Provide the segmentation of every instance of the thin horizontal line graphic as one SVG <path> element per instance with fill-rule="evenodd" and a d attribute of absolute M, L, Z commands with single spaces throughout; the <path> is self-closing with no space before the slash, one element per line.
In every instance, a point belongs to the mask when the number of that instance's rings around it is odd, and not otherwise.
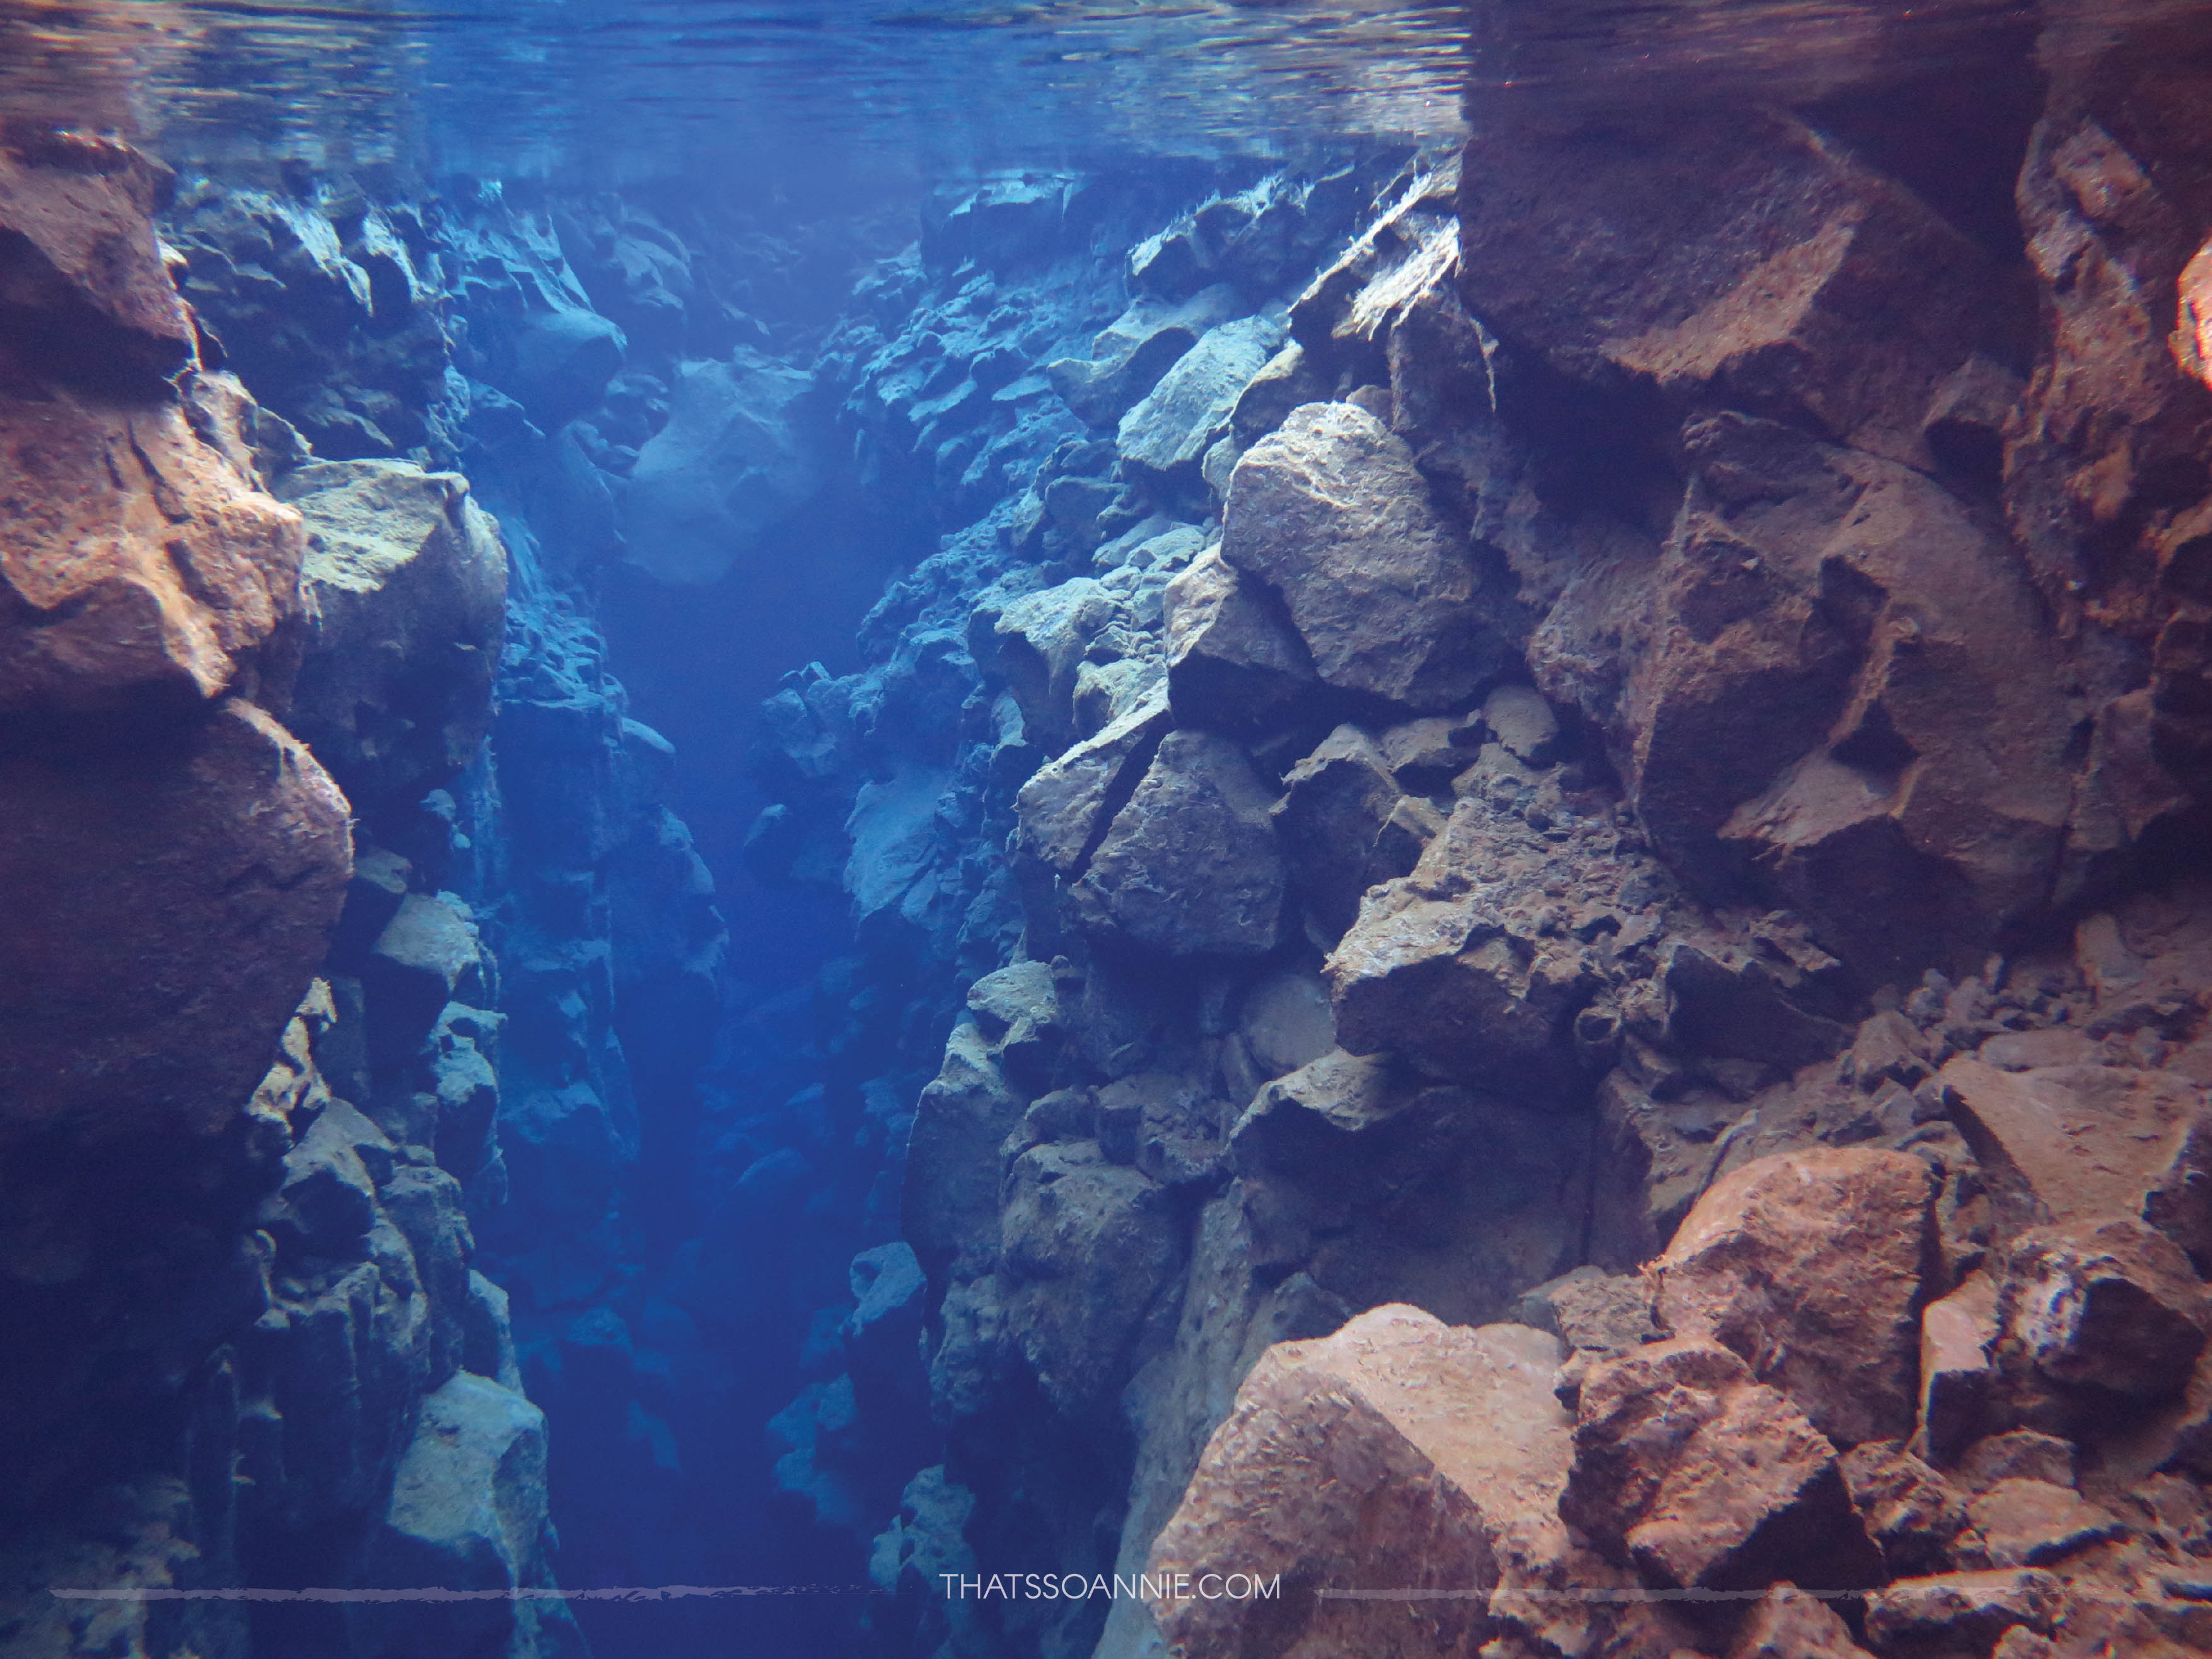
<path fill-rule="evenodd" d="M 234 1601 L 356 1603 L 560 1601 L 634 1602 L 744 1597 L 886 1594 L 874 1586 L 828 1584 L 703 1586 L 680 1585 L 588 1588 L 530 1587 L 463 1590 L 435 1587 L 391 1588 L 331 1587 L 298 1588 L 49 1587 L 49 1593 L 59 1600 L 111 1602 L 160 1601 Z M 1560 1589 L 1320 1589 L 1320 1600 L 1389 1602 L 1455 1601 L 1607 1603 L 1756 1601 L 1769 1595 L 1769 1589 L 1729 1589 L 1602 1587 Z M 1869 1589 L 1794 1589 L 1787 1593 L 1820 1600 L 1850 1600 L 1869 1596 Z M 1969 1600 L 2008 1593 L 2002 1587 L 1953 1587 L 1950 1593 Z"/>
<path fill-rule="evenodd" d="M 1410 1601 L 1453 1600 L 1508 1602 L 1514 1601 L 1542 1601 L 1584 1603 L 1761 1601 L 1771 1593 L 1768 1588 L 1750 1589 L 1666 1589 L 1604 1587 L 1548 1589 L 1545 1589 L 1499 1588 L 1491 1590 L 1450 1589 L 1322 1589 L 1316 1593 L 1321 1600 L 1381 1601 Z M 1862 1599 L 1873 1593 L 1865 1589 L 1809 1589 L 1793 1588 L 1786 1593 L 1821 1600 Z M 1993 1588 L 1989 1594 L 2004 1593 Z"/>
<path fill-rule="evenodd" d="M 458 1602 L 514 1601 L 580 1601 L 631 1602 L 775 1595 L 883 1594 L 872 1585 L 768 1585 L 720 1586 L 666 1585 L 653 1587 L 562 1588 L 534 1587 L 461 1590 L 436 1587 L 392 1588 L 319 1587 L 298 1588 L 50 1587 L 50 1593 L 59 1600 L 122 1602 L 185 1601 L 294 1602 Z"/>

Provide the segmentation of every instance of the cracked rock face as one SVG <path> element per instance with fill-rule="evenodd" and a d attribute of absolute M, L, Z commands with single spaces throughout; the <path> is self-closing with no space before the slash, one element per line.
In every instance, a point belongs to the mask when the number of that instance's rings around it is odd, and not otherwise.
<path fill-rule="evenodd" d="M 1170 955 L 1261 955 L 1273 948 L 1280 925 L 1284 889 L 1282 861 L 1269 811 L 1273 799 L 1241 750 L 1224 739 L 1204 733 L 1176 732 L 1167 736 L 1126 806 L 1115 816 L 1073 896 L 1079 908 L 1136 943 Z"/>
<path fill-rule="evenodd" d="M 366 807 L 413 801 L 447 781 L 474 757 L 486 734 L 503 620 L 507 558 L 495 526 L 468 496 L 466 480 L 455 474 L 430 474 L 405 461 L 310 462 L 284 475 L 278 491 L 305 519 L 308 550 L 301 575 L 313 619 L 312 637 L 295 691 L 292 721 L 350 795 Z"/>
<path fill-rule="evenodd" d="M 1362 1315 L 1330 1337 L 1273 1346 L 1239 1389 L 1235 1407 L 1211 1438 L 1182 1504 L 1152 1547 L 1151 1573 L 1281 1576 L 1280 1599 L 1155 1600 L 1162 1637 L 1194 1658 L 1310 1647 L 1383 1656 L 1474 1655 L 1494 1631 L 1482 1598 L 1551 1526 L 1569 1455 L 1569 1422 L 1548 1389 L 1558 1340 L 1523 1327 L 1450 1328 L 1414 1309 L 1389 1304 Z M 1321 1600 L 1318 1589 L 1373 1588 L 1459 1591 L 1452 1597 Z"/>
<path fill-rule="evenodd" d="M 66 1487 L 83 1422 L 193 1395 L 196 1486 L 166 1513 L 134 1490 L 146 1574 L 295 1567 L 307 1583 L 437 1573 L 494 1592 L 549 1583 L 542 1419 L 591 1425 L 595 1486 L 568 1542 L 597 1572 L 659 1530 L 712 1438 L 767 1414 L 730 1361 L 757 1337 L 799 1375 L 771 1479 L 834 1532 L 877 1540 L 869 1642 L 897 1659 L 1463 1654 L 1489 1659 L 2075 1659 L 2212 1648 L 2196 1563 L 2212 1551 L 2209 892 L 2198 878 L 2212 748 L 2203 44 L 2151 19 L 2084 41 L 2054 5 L 2039 67 L 1966 111 L 1843 76 L 1816 108 L 1486 121 L 1462 157 L 1375 154 L 1261 180 L 1011 177 L 930 206 L 917 246 L 872 262 L 835 322 L 754 316 L 763 245 L 619 199 L 368 204 L 195 185 L 173 225 L 198 326 L 168 287 L 149 223 L 161 173 L 104 140 L 0 143 L 0 885 L 62 902 L 0 916 L 0 943 L 36 971 L 0 983 L 10 1162 L 3 1310 L 64 1333 L 51 1375 L 29 1368 L 2 1474 Z M 846 512 L 854 494 L 902 526 L 854 672 L 793 672 L 763 722 L 756 868 L 853 901 L 854 947 L 811 986 L 725 1021 L 712 883 L 666 799 L 672 750 L 608 677 L 594 572 L 712 586 Z M 951 1607 L 929 1577 L 1021 1561 L 1073 1571 L 1281 1571 L 1281 1601 Z M 495 1600 L 443 1624 L 374 1607 L 287 1630 L 301 1652 L 573 1651 L 556 1616 Z M 518 593 L 452 459 L 465 449 L 484 493 L 529 529 Z M 240 371 L 299 434 L 209 372 L 219 321 Z"/>
<path fill-rule="evenodd" d="M 11 810 L 0 856 L 11 890 L 40 897 L 10 907 L 0 931 L 15 971 L 1 997 L 11 1129 L 120 1138 L 149 1128 L 211 1133 L 235 1111 L 268 1065 L 268 1046 L 323 957 L 351 868 L 346 801 L 301 745 L 258 708 L 231 700 L 184 731 L 149 733 L 148 747 L 105 754 L 19 752 L 4 760 Z"/>
<path fill-rule="evenodd" d="M 1313 404 L 1299 408 L 1238 462 L 1224 515 L 1222 557 L 1280 596 L 1322 682 L 1345 690 L 1369 693 L 1422 710 L 1451 708 L 1504 675 L 1510 660 L 1490 611 L 1495 606 L 1464 541 L 1437 514 L 1403 443 L 1364 410 L 1342 404 Z"/>

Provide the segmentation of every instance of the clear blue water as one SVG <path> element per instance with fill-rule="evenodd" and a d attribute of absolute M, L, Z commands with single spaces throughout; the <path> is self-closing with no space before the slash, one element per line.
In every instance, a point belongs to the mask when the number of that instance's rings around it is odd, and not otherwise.
<path fill-rule="evenodd" d="M 2015 55 L 2038 8 L 2021 0 L 1709 0 L 1681 6 L 1638 0 L 1492 0 L 1474 6 L 1304 0 L 454 0 L 454 3 L 289 5 L 252 0 L 0 0 L 0 74 L 9 106 L 158 136 L 170 154 L 211 159 L 284 153 L 340 166 L 391 163 L 412 171 L 654 176 L 699 165 L 757 170 L 764 158 L 866 154 L 878 167 L 1047 164 L 1104 152 L 1247 153 L 1334 137 L 1442 137 L 1461 129 L 1472 86 L 1477 121 L 1500 88 L 1607 102 L 1743 85 L 1798 102 L 1846 81 L 1967 73 L 1994 57 Z M 2103 0 L 2081 9 L 2085 39 L 2118 16 L 2188 12 L 2194 0 Z"/>
<path fill-rule="evenodd" d="M 667 172 L 672 160 L 757 167 L 762 153 L 830 146 L 906 161 L 1042 161 L 1101 147 L 1197 150 L 1336 132 L 1432 137 L 1455 129 L 1467 25 L 1457 6 L 1412 4 L 1231 3 L 1224 0 L 1073 0 L 984 5 L 892 0 L 534 0 L 290 6 L 231 0 L 106 0 L 64 9 L 11 3 L 0 8 L 0 57 L 15 77 L 12 102 L 36 97 L 81 112 L 94 72 L 100 114 L 113 125 L 158 131 L 167 150 L 213 158 L 280 149 L 313 159 L 514 173 L 583 167 L 613 175 Z"/>
<path fill-rule="evenodd" d="M 2019 88 L 2039 8 L 2016 0 L 1857 4 L 1816 0 L 1494 0 L 1474 7 L 1313 0 L 466 0 L 286 6 L 249 0 L 0 0 L 0 114 L 118 130 L 193 172 L 284 195 L 356 235 L 361 200 L 437 210 L 393 218 L 457 274 L 468 250 L 537 215 L 590 301 L 631 331 L 622 367 L 665 391 L 681 362 L 756 347 L 844 391 L 900 331 L 1022 342 L 1025 372 L 1083 344 L 1119 308 L 1127 247 L 1198 204 L 1284 168 L 1309 173 L 1444 147 L 1505 112 L 1750 92 L 1812 106 L 1841 88 Z M 884 1205 L 867 1209 L 883 1152 L 854 1127 L 934 1067 L 927 1019 L 871 1014 L 867 1000 L 938 1018 L 950 970 L 926 963 L 902 983 L 891 953 L 854 941 L 842 896 L 775 890 L 749 873 L 744 843 L 767 797 L 744 778 L 762 703 L 813 663 L 845 675 L 888 648 L 854 639 L 885 585 L 987 509 L 982 501 L 898 519 L 928 488 L 876 501 L 834 398 L 814 414 L 829 490 L 756 559 L 709 589 L 668 588 L 619 563 L 517 581 L 547 615 L 588 612 L 630 712 L 675 743 L 668 796 L 713 875 L 732 945 L 720 1010 L 690 1023 L 642 995 L 614 1014 L 644 1122 L 642 1161 L 624 1177 L 623 1288 L 531 1296 L 522 1239 L 478 1217 L 486 1263 L 510 1282 L 530 1390 L 550 1411 L 564 1584 L 866 1583 L 865 1531 L 890 1522 L 900 1485 L 944 1450 L 912 1424 L 866 1492 L 862 1534 L 817 1524 L 773 1481 L 768 1420 L 837 1365 L 821 1358 L 846 1310 L 846 1261 L 890 1236 Z M 988 172 L 1085 170 L 1122 192 L 1101 216 L 1118 236 L 1091 289 L 1047 270 L 1087 256 L 1077 245 L 1004 260 L 995 300 L 963 298 L 968 267 L 909 273 L 916 294 L 867 321 L 854 282 L 877 284 L 924 219 Z M 861 1645 L 866 1594 L 579 1610 L 600 1659 L 908 1655 L 882 1632 Z M 559 542 L 568 501 L 545 482 L 574 426 L 638 458 L 619 396 L 560 408 L 519 439 L 507 364 L 459 351 L 466 327 L 439 344 L 477 385 L 462 459 L 520 548 Z M 624 287 L 663 234 L 686 242 L 688 335 Z M 2203 0 L 2124 0 L 2084 11 L 2084 39 L 2117 14 L 2196 9 Z M 512 223 L 485 206 L 489 180 L 532 181 Z M 509 1097 L 526 1094 L 526 1025 L 509 1044 Z M 255 1659 L 325 1659 L 265 1632 Z M 432 309 L 448 321 L 470 307 L 458 276 Z M 249 384 L 261 362 L 244 331 L 231 342 Z M 1039 427 L 1029 469 L 1066 434 Z M 841 967 L 872 949 L 873 981 Z"/>

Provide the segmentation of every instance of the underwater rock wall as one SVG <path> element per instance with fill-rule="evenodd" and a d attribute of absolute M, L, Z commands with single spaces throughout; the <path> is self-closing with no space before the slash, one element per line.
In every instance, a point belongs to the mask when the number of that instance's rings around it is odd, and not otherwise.
<path fill-rule="evenodd" d="M 483 940 L 480 1012 L 437 1019 L 418 1080 L 482 1146 L 465 1175 L 486 1268 L 514 1292 L 518 1371 L 551 1418 L 563 1449 L 551 1462 L 555 1510 L 571 1519 L 565 1547 L 586 1582 L 630 1583 L 684 1537 L 677 1416 L 713 1419 L 720 1395 L 690 1314 L 646 1283 L 639 1211 L 659 1204 L 641 1160 L 685 1160 L 700 1071 L 716 1041 L 725 937 L 709 874 L 665 800 L 672 747 L 629 714 L 596 611 L 599 570 L 621 550 L 612 504 L 631 463 L 665 419 L 666 357 L 687 345 L 684 316 L 648 263 L 641 278 L 592 295 L 563 246 L 684 249 L 635 212 L 617 240 L 584 206 L 510 199 L 491 185 L 413 201 L 373 201 L 340 180 L 306 179 L 279 192 L 205 180 L 190 190 L 168 222 L 191 293 L 213 328 L 252 343 L 245 367 L 323 451 L 464 461 L 514 554 L 514 582 L 465 666 L 496 704 L 469 770 L 379 827 L 405 878 Z M 690 320 L 693 337 L 742 325 L 702 292 Z M 408 663 L 395 678 L 417 700 L 437 695 L 437 665 Z M 654 323 L 673 309 L 676 336 Z"/>
<path fill-rule="evenodd" d="M 549 1583 L 542 1414 L 521 1395 L 502 1294 L 477 1271 L 462 1188 L 493 1164 L 494 978 L 466 910 L 405 854 L 425 799 L 471 760 L 486 727 L 507 569 L 501 538 L 459 476 L 398 461 L 311 461 L 286 423 L 253 404 L 176 293 L 151 221 L 172 183 L 162 169 L 117 143 L 40 134 L 7 149 L 10 672 L 8 988 L 9 1425 L 9 1650 L 29 1653 L 402 1652 L 456 1636 L 451 1614 L 408 1606 L 62 1600 L 49 1587 L 420 1583 L 491 1589 Z M 582 1650 L 562 1605 L 491 1601 L 465 1614 L 465 1640 L 517 1656 Z"/>
<path fill-rule="evenodd" d="M 0 145 L 0 698 L 4 947 L 0 1156 L 10 1402 L 0 1475 L 31 1496 L 6 1583 L 544 1585 L 870 1574 L 864 1647 L 893 1656 L 1361 1654 L 2045 1656 L 2201 1651 L 2212 1539 L 2206 649 L 2212 442 L 2212 65 L 2186 37 L 2094 36 L 2052 6 L 2046 63 L 1965 112 L 1906 76 L 1796 110 L 1497 113 L 1464 154 L 1002 178 L 933 200 L 908 252 L 861 212 L 786 242 L 741 210 L 470 182 L 405 199 L 307 173 L 187 183 L 105 142 L 16 134 Z M 795 666 L 764 708 L 744 865 L 763 880 L 850 902 L 851 939 L 802 984 L 765 932 L 730 943 L 663 738 L 608 668 L 633 661 L 672 700 L 725 672 L 652 663 L 651 592 L 726 605 L 779 562 L 861 565 L 905 568 L 860 625 L 859 671 Z M 11 1595 L 0 1644 L 27 1653 L 582 1652 L 561 1607 L 75 1603 Z M 948 1600 L 940 1575 L 1135 1573 L 1280 1572 L 1279 1601 Z M 1454 1591 L 1437 1601 L 1322 1598 L 1359 1583 Z M 655 1644 L 711 1632 L 656 1608 Z"/>
<path fill-rule="evenodd" d="M 1006 574 L 943 586 L 938 633 L 968 647 L 998 810 L 932 860 L 879 823 L 960 823 L 933 781 L 878 772 L 762 829 L 851 810 L 844 881 L 866 914 L 938 895 L 960 848 L 1020 897 L 1018 947 L 973 985 L 910 1129 L 901 1202 L 945 1462 L 915 1479 L 874 1559 L 886 1650 L 939 1654 L 1279 1653 L 1301 1642 L 1393 1653 L 1975 1652 L 2183 1652 L 2204 1645 L 2202 1220 L 2206 939 L 2195 546 L 2207 475 L 2202 43 L 2125 37 L 2084 54 L 2053 12 L 2052 63 L 1959 127 L 1940 101 L 1839 92 L 1818 108 L 1495 121 L 1455 166 L 1428 166 L 1320 273 L 1277 267 L 1286 307 L 1204 301 L 1216 239 L 1267 221 L 1266 191 L 1212 202 L 1134 252 L 1129 314 L 1048 376 L 1091 435 L 1052 457 L 994 537 Z M 947 1600 L 939 1575 L 1135 1571 L 1282 1571 L 1283 1603 Z M 793 769 L 822 778 L 854 681 L 799 681 L 769 711 Z M 1502 1593 L 1437 1604 L 1316 1601 L 1317 1588 L 1379 1582 Z M 1645 1590 L 1756 1592 L 1790 1582 L 1872 1599 L 1668 1605 Z M 1931 155 L 2009 157 L 1947 178 Z"/>

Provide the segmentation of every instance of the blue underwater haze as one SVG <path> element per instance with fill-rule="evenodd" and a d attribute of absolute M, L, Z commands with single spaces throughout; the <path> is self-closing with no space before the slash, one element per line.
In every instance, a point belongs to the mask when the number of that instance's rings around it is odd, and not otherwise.
<path fill-rule="evenodd" d="M 1308 1477 L 1206 1452 L 1239 1393 L 1346 1328 L 1522 1356 L 1499 1443 L 1550 1456 L 1556 1584 L 1869 1585 L 2002 1559 L 2005 1536 L 1876 1528 L 1866 1492 L 2027 1425 L 2025 1459 L 2182 1399 L 2203 1339 L 2204 996 L 2203 457 L 2212 206 L 2201 7 L 2001 3 L 1469 6 L 1085 0 L 1006 3 L 0 2 L 0 576 L 33 572 L 0 596 L 0 869 L 22 901 L 0 940 L 34 965 L 0 988 L 0 1370 L 20 1422 L 0 1437 L 0 1654 L 173 1659 L 1151 1659 L 1382 1639 L 1316 1597 L 1366 1567 L 1237 1528 Z M 1618 1427 L 1577 1389 L 1668 1330 L 1642 1271 L 1698 1205 L 1778 1158 L 1864 1224 L 1868 1290 L 1766 1340 L 1677 1297 L 1683 1339 L 1823 1459 L 1773 1557 L 1655 1567 L 1581 1455 Z M 2076 1261 L 2030 1235 L 2005 1104 L 2030 1086 L 2131 1100 L 2169 1136 L 2123 1218 L 2154 1341 L 2038 1351 L 2036 1381 L 1919 1389 L 1923 1312 L 1991 1318 Z M 1148 1559 L 1200 1560 L 1215 1536 L 1291 1553 L 1291 1601 L 1235 1627 L 1125 1593 Z M 1571 1639 L 1724 1652 L 1735 1627 L 1635 1607 Z M 2114 412 L 2050 365 L 2119 335 L 2158 341 Z M 2121 329 L 2053 272 L 2059 246 L 2162 297 Z M 424 1587 L 482 1600 L 225 1599 L 197 1592 Z M 1422 1624 L 1436 1653 L 1491 1651 L 1488 1602 Z M 2195 1395 L 2158 1479 L 2203 1482 L 2208 1430 Z M 963 1600 L 947 1582 L 1048 1573 L 1086 1594 Z M 1471 1545 L 1389 1569 L 1498 1576 L 1487 1510 Z M 69 1603 L 70 1583 L 191 1595 Z M 117 497 L 109 542 L 67 515 Z"/>

